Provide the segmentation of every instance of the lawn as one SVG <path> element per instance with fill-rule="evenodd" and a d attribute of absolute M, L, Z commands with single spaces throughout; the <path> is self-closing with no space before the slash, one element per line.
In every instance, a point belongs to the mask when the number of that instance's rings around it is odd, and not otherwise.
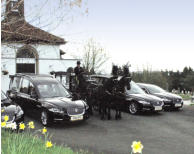
<path fill-rule="evenodd" d="M 191 95 L 189 94 L 177 94 L 180 95 L 183 99 L 184 100 L 191 100 Z"/>
<path fill-rule="evenodd" d="M 4 154 L 79 154 L 88 154 L 88 152 L 81 150 L 74 152 L 71 148 L 63 146 L 61 146 L 55 145 L 53 142 L 51 147 L 46 147 L 46 142 L 51 140 L 45 135 L 45 137 L 43 136 L 44 139 L 42 139 L 36 135 L 31 134 L 33 133 L 28 132 L 24 132 L 16 133 L 18 132 L 13 132 L 10 130 L 1 129 L 1 153 Z"/>

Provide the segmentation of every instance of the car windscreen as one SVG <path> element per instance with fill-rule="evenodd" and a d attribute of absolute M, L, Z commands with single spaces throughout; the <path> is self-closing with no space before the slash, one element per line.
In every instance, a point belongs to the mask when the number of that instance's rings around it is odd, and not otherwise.
<path fill-rule="evenodd" d="M 145 94 L 145 92 L 133 81 L 131 81 L 130 86 L 131 86 L 130 90 L 126 90 L 126 94 Z"/>
<path fill-rule="evenodd" d="M 61 83 L 55 82 L 48 82 L 46 83 L 41 83 L 37 85 L 37 88 L 40 94 L 41 98 L 47 98 L 62 97 L 71 97 L 70 93 L 66 90 L 68 89 L 65 89 Z"/>
<path fill-rule="evenodd" d="M 165 92 L 165 90 L 157 86 L 153 85 L 146 85 L 146 87 L 150 92 L 151 93 L 161 93 Z"/>

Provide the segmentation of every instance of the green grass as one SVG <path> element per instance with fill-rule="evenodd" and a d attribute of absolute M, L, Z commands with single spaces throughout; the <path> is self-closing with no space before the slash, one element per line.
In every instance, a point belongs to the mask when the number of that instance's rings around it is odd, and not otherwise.
<path fill-rule="evenodd" d="M 189 94 L 177 94 L 180 95 L 183 99 L 184 100 L 191 100 L 191 95 Z"/>
<path fill-rule="evenodd" d="M 82 150 L 74 152 L 71 148 L 63 146 L 58 146 L 53 143 L 53 146 L 50 148 L 46 148 L 45 144 L 47 140 L 47 137 L 44 138 L 46 139 L 42 139 L 36 135 L 32 134 L 33 133 L 25 132 L 19 133 L 13 132 L 3 129 L 1 129 L 1 154 L 90 154 L 87 152 Z M 48 139 L 49 141 L 51 140 L 49 139 Z"/>

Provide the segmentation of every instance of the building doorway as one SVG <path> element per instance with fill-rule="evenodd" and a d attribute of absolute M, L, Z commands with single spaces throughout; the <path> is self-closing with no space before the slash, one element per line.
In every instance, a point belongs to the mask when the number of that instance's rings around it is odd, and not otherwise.
<path fill-rule="evenodd" d="M 16 56 L 16 73 L 34 73 L 34 74 L 38 73 L 38 55 L 35 49 L 30 46 L 25 46 L 21 48 L 20 48 L 17 53 Z"/>

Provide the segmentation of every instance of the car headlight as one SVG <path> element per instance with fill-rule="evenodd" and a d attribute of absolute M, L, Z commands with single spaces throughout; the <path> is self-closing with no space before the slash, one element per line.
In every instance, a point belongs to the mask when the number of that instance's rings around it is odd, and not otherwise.
<path fill-rule="evenodd" d="M 55 113 L 61 113 L 61 114 L 65 112 L 57 108 L 51 108 L 49 109 L 48 110 Z"/>
<path fill-rule="evenodd" d="M 139 103 L 147 105 L 150 105 L 150 102 L 144 101 L 139 101 Z"/>

